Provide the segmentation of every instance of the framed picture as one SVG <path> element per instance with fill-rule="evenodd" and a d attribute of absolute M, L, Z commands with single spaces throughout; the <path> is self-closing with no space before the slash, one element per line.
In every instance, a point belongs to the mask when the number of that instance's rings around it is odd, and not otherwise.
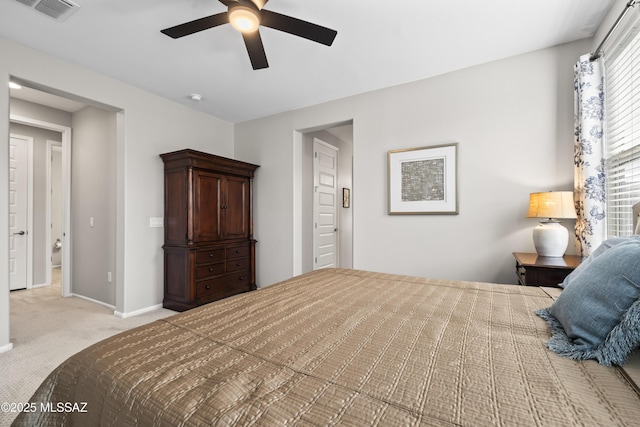
<path fill-rule="evenodd" d="M 343 188 L 343 202 L 342 204 L 343 208 L 349 208 L 350 206 L 350 189 L 348 188 Z"/>
<path fill-rule="evenodd" d="M 457 143 L 450 144 L 389 151 L 388 156 L 388 214 L 458 214 L 457 189 Z"/>

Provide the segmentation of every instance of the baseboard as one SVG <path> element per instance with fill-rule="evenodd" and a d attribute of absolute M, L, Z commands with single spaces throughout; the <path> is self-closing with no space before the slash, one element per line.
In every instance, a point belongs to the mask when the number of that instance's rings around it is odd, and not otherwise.
<path fill-rule="evenodd" d="M 6 352 L 12 350 L 13 348 L 13 343 L 9 343 L 5 345 L 0 347 L 0 353 Z"/>
<path fill-rule="evenodd" d="M 51 285 L 47 283 L 42 283 L 40 284 L 36 284 L 32 285 L 32 289 L 33 289 L 49 286 Z"/>
<path fill-rule="evenodd" d="M 105 303 L 101 301 L 97 300 L 81 295 L 73 293 L 72 292 L 70 296 L 72 296 L 91 302 L 102 306 L 107 308 L 111 310 L 115 310 L 115 306 Z"/>
<path fill-rule="evenodd" d="M 162 304 L 158 304 L 156 305 L 137 310 L 131 312 L 127 312 L 123 313 L 123 312 L 114 311 L 114 314 L 116 317 L 123 318 L 133 317 L 139 315 L 152 311 L 162 308 Z"/>

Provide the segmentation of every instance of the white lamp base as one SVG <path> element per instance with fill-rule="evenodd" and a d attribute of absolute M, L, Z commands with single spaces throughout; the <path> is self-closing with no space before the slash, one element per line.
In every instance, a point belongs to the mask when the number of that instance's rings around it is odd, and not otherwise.
<path fill-rule="evenodd" d="M 537 254 L 544 257 L 563 257 L 568 245 L 569 237 L 568 230 L 557 221 L 553 220 L 540 221 L 540 225 L 533 229 L 533 239 Z"/>

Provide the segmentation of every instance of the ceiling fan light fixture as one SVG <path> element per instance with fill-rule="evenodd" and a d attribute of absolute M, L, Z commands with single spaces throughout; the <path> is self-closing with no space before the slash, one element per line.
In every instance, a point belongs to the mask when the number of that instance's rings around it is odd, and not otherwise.
<path fill-rule="evenodd" d="M 337 34 L 335 30 L 289 16 L 263 9 L 268 0 L 219 0 L 228 10 L 161 30 L 162 33 L 172 38 L 176 39 L 226 24 L 230 24 L 241 33 L 253 70 L 259 70 L 269 67 L 259 27 L 264 26 L 328 46 L 331 46 Z"/>
<path fill-rule="evenodd" d="M 234 28 L 241 32 L 246 33 L 256 32 L 260 24 L 260 19 L 259 12 L 247 6 L 241 5 L 237 5 L 230 8 L 228 12 L 229 21 Z"/>

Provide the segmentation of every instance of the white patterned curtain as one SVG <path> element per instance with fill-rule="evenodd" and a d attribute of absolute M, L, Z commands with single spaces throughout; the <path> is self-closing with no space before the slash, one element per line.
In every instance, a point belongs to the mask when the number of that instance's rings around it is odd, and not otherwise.
<path fill-rule="evenodd" d="M 606 234 L 605 207 L 605 183 L 603 149 L 604 89 L 602 68 L 600 60 L 590 61 L 590 55 L 583 55 L 574 68 L 575 114 L 574 181 L 574 194 L 577 216 L 575 231 L 576 237 L 576 253 L 583 256 L 587 256 L 601 244 Z"/>

